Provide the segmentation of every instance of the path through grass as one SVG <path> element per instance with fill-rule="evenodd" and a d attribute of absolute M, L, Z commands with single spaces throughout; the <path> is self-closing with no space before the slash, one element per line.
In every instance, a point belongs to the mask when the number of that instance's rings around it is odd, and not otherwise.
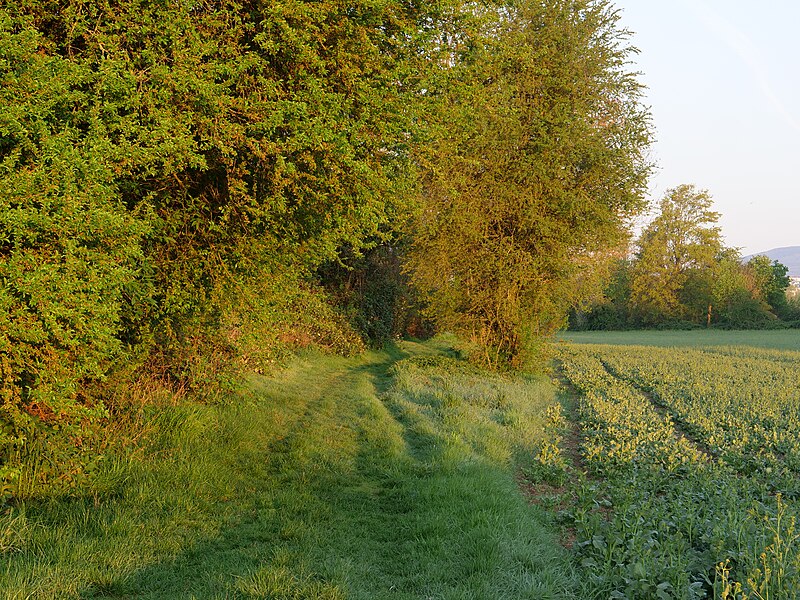
<path fill-rule="evenodd" d="M 297 362 L 278 378 L 253 377 L 244 395 L 223 406 L 182 406 L 156 417 L 146 445 L 147 459 L 134 456 L 106 467 L 116 484 L 104 495 L 93 498 L 53 501 L 20 507 L 0 521 L 0 537 L 11 544 L 0 558 L 0 598 L 80 598 L 407 599 L 570 598 L 576 582 L 566 551 L 558 545 L 555 528 L 541 508 L 529 506 L 517 488 L 513 473 L 529 457 L 542 432 L 546 408 L 556 402 L 553 389 L 547 381 L 483 374 L 446 355 L 434 345 L 405 344 L 402 349 L 351 359 L 315 356 Z"/>

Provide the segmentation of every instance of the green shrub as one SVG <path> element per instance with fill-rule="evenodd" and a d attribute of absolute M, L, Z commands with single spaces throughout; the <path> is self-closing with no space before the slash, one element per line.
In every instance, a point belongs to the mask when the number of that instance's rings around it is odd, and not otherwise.
<path fill-rule="evenodd" d="M 208 4 L 119 2 L 70 5 L 58 10 L 39 0 L 23 0 L 0 7 L 0 384 L 0 487 L 21 474 L 12 459 L 35 451 L 53 480 L 91 463 L 93 452 L 80 442 L 108 417 L 102 382 L 118 387 L 126 377 L 156 376 L 175 390 L 213 390 L 239 352 L 227 326 L 236 320 L 229 303 L 239 295 L 259 293 L 259 278 L 278 265 L 296 286 L 286 298 L 268 294 L 262 324 L 276 324 L 283 344 L 293 335 L 347 353 L 363 347 L 338 314 L 306 282 L 323 261 L 334 259 L 341 247 L 363 248 L 410 198 L 406 177 L 408 135 L 415 127 L 409 100 L 416 96 L 414 85 L 394 86 L 418 54 L 406 51 L 417 42 L 417 8 L 397 3 L 346 8 L 335 2 L 258 4 L 246 9 L 234 2 Z"/>
<path fill-rule="evenodd" d="M 136 275 L 141 256 L 139 241 L 146 228 L 119 203 L 113 172 L 103 161 L 104 149 L 92 131 L 82 135 L 71 111 L 79 87 L 90 78 L 85 70 L 62 59 L 37 52 L 43 42 L 32 29 L 14 30 L 6 16 L 0 22 L 3 31 L 0 37 L 0 77 L 4 79 L 0 100 L 5 108 L 0 125 L 0 352 L 0 392 L 0 462 L 5 463 L 43 429 L 59 430 L 62 437 L 80 437 L 84 421 L 96 421 L 106 415 L 104 407 L 86 394 L 87 382 L 101 380 L 114 362 L 123 358 L 125 349 L 118 336 L 125 288 Z M 14 472 L 5 471 L 6 482 Z"/>

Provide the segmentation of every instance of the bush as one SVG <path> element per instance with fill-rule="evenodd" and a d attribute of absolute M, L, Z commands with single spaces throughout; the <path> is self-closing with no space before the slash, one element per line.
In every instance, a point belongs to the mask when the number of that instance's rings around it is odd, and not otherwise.
<path fill-rule="evenodd" d="M 426 337 L 433 334 L 433 327 L 421 314 L 420 302 L 401 269 L 402 245 L 381 244 L 359 256 L 351 256 L 345 261 L 331 262 L 323 266 L 319 272 L 323 284 L 355 329 L 374 347 L 380 347 L 393 339 L 406 335 L 417 337 Z"/>
<path fill-rule="evenodd" d="M 246 315 L 281 333 L 281 342 L 302 345 L 309 341 L 346 353 L 363 347 L 341 317 L 306 282 L 322 262 L 334 259 L 340 247 L 363 248 L 408 200 L 404 175 L 415 117 L 408 102 L 417 96 L 413 85 L 393 86 L 421 53 L 407 52 L 417 38 L 416 7 L 394 3 L 346 10 L 336 3 L 256 3 L 246 9 L 235 3 L 208 4 L 116 2 L 111 9 L 99 2 L 58 9 L 36 0 L 23 0 L 0 7 L 0 365 L 0 487 L 16 480 L 20 472 L 9 460 L 35 448 L 45 464 L 63 463 L 67 475 L 99 448 L 85 446 L 87 432 L 105 424 L 103 381 L 138 377 L 147 372 L 177 390 L 213 389 L 239 351 L 227 327 L 236 320 L 229 301 L 259 292 L 258 278 L 277 264 L 298 287 L 285 297 L 270 293 L 264 303 L 265 315 Z"/>
<path fill-rule="evenodd" d="M 753 297 L 745 290 L 741 290 L 730 298 L 726 305 L 719 310 L 717 321 L 721 327 L 736 329 L 763 329 L 782 328 L 783 326 L 778 320 L 776 316 L 769 311 L 768 305 Z"/>
<path fill-rule="evenodd" d="M 87 78 L 86 73 L 63 60 L 37 53 L 41 40 L 30 30 L 16 32 L 0 19 L 4 30 L 0 36 L 0 54 L 8 58 L 0 64 L 4 113 L 0 127 L 0 347 L 0 463 L 4 464 L 43 428 L 58 429 L 62 437 L 80 437 L 84 422 L 100 420 L 106 413 L 103 405 L 85 393 L 90 382 L 102 380 L 111 366 L 125 356 L 125 348 L 119 337 L 126 288 L 137 275 L 142 256 L 139 241 L 147 229 L 120 204 L 112 170 L 103 161 L 104 150 L 91 135 L 79 136 L 70 109 L 72 90 Z M 6 482 L 14 472 L 5 471 Z"/>

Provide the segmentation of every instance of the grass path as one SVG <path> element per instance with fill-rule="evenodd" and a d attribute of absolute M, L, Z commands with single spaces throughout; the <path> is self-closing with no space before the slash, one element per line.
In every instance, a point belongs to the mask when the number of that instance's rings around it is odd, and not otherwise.
<path fill-rule="evenodd" d="M 503 377 L 474 371 L 432 345 L 405 344 L 401 349 L 350 359 L 316 356 L 297 361 L 278 378 L 252 377 L 242 397 L 220 406 L 183 406 L 156 417 L 148 442 L 146 459 L 120 459 L 107 467 L 115 484 L 101 497 L 29 504 L 0 522 L 0 538 L 15 540 L 12 549 L 0 556 L 0 598 L 283 599 L 537 599 L 574 597 L 575 575 L 546 512 L 525 502 L 514 480 L 515 469 L 528 457 L 541 432 L 546 408 L 556 402 L 551 384 L 539 380 Z"/>

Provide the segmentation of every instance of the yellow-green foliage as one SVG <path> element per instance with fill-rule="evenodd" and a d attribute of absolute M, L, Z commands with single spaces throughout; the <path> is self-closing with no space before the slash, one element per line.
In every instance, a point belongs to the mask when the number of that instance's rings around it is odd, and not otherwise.
<path fill-rule="evenodd" d="M 689 431 L 703 441 L 714 453 L 741 469 L 755 470 L 767 467 L 797 469 L 800 465 L 800 379 L 797 375 L 800 364 L 800 353 L 716 349 L 668 352 L 651 349 L 639 349 L 635 352 L 607 350 L 603 352 L 604 359 L 610 367 L 643 388 L 652 392 Z"/>
<path fill-rule="evenodd" d="M 660 465 L 669 470 L 673 470 L 688 462 L 702 461 L 702 455 L 683 438 L 677 438 L 671 416 L 659 414 L 649 399 L 640 391 L 610 374 L 599 358 L 604 355 L 581 352 L 562 355 L 564 374 L 582 394 L 579 408 L 583 431 L 583 452 L 588 464 L 596 472 L 601 474 L 621 468 L 629 468 L 639 463 Z"/>
<path fill-rule="evenodd" d="M 523 365 L 541 362 L 537 340 L 562 326 L 566 311 L 580 286 L 575 282 L 590 273 L 608 250 L 625 237 L 625 217 L 641 209 L 648 165 L 645 153 L 649 142 L 648 115 L 640 101 L 642 88 L 628 68 L 631 49 L 617 21 L 619 16 L 607 1 L 578 0 L 571 2 L 527 1 L 487 6 L 473 12 L 455 35 L 442 35 L 441 102 L 432 113 L 436 135 L 424 149 L 426 193 L 412 241 L 410 270 L 413 282 L 427 295 L 432 314 L 444 330 L 459 332 L 480 345 L 476 356 L 482 363 Z"/>

